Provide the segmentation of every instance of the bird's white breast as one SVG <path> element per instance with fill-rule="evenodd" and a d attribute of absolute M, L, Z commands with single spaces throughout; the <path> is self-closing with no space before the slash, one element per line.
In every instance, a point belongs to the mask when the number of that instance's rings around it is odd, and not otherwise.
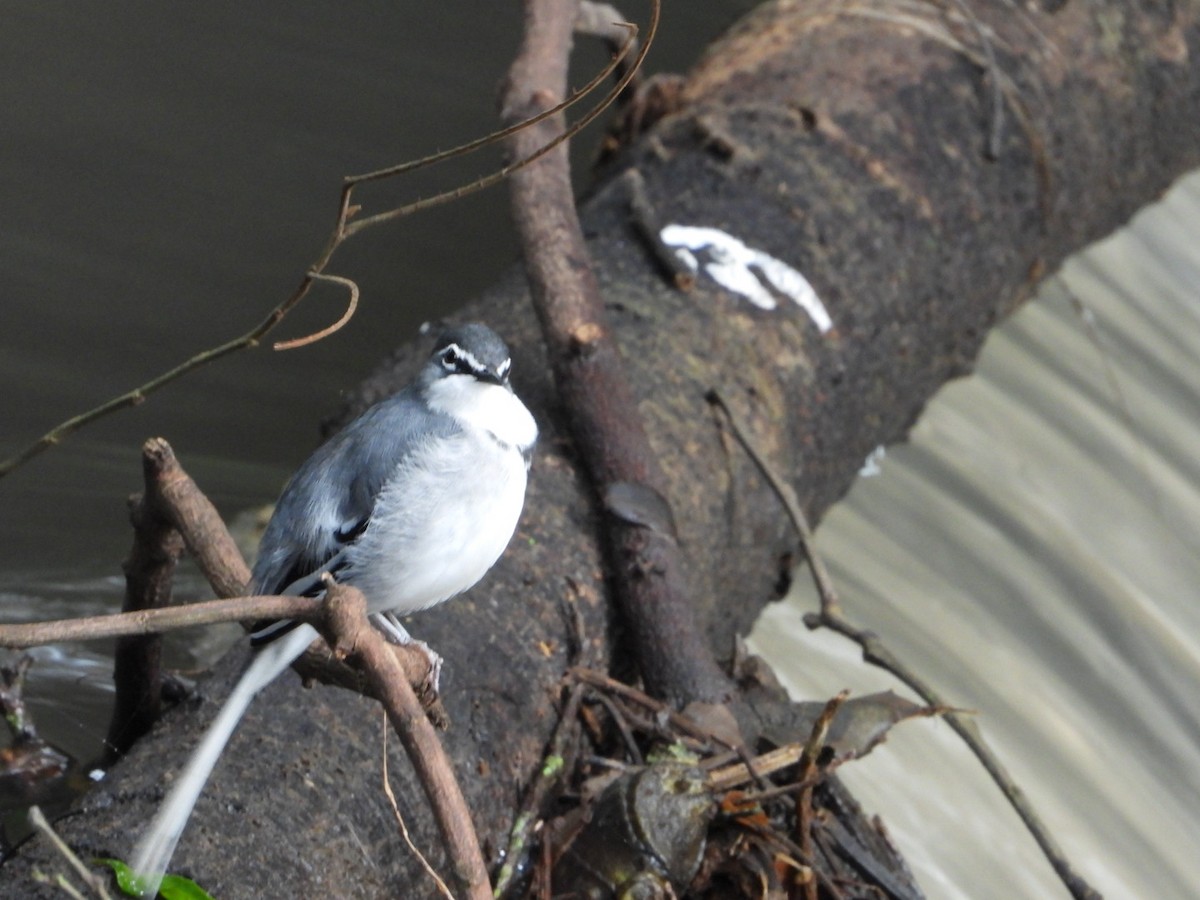
<path fill-rule="evenodd" d="M 429 387 L 427 398 L 431 409 L 450 415 L 469 428 L 476 428 L 489 433 L 501 442 L 524 450 L 532 446 L 537 437 L 537 426 L 530 412 L 508 387 L 479 381 L 467 376 L 453 376 L 438 380 Z"/>
<path fill-rule="evenodd" d="M 438 392 L 437 388 L 460 379 L 448 378 L 437 382 L 430 394 L 430 406 L 452 414 L 465 426 L 451 438 L 432 439 L 414 449 L 389 479 L 375 502 L 375 511 L 367 530 L 348 551 L 348 566 L 342 577 L 363 590 L 373 611 L 390 610 L 402 615 L 431 606 L 472 587 L 493 565 L 510 541 L 523 507 L 528 465 L 524 454 L 536 439 L 537 427 L 525 406 L 507 389 L 470 380 L 468 385 Z"/>

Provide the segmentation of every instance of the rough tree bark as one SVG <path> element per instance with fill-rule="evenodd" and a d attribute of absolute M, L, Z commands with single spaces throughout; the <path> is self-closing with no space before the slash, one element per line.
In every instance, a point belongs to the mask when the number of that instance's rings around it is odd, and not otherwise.
<path fill-rule="evenodd" d="M 778 503 L 705 405 L 704 392 L 715 385 L 750 424 L 756 441 L 793 483 L 813 521 L 845 491 L 871 448 L 901 439 L 929 397 L 945 380 L 968 372 L 986 332 L 1071 252 L 1117 227 L 1200 158 L 1200 4 L 1103 0 L 1015 5 L 1005 2 L 859 4 L 809 1 L 764 4 L 712 48 L 678 87 L 673 110 L 623 147 L 583 208 L 588 247 L 654 448 L 660 456 L 706 634 L 722 658 L 786 579 L 795 543 Z M 544 434 L 519 535 L 494 572 L 469 595 L 419 617 L 412 626 L 447 658 L 442 690 L 453 725 L 445 738 L 460 770 L 486 851 L 500 847 L 522 788 L 556 719 L 551 700 L 572 648 L 562 604 L 575 604 L 592 654 L 621 672 L 625 645 L 608 604 L 594 508 L 563 428 L 522 276 L 515 270 L 459 317 L 486 318 L 510 339 L 516 356 L 514 382 L 539 419 Z M 178 850 L 177 861 L 218 896 L 418 896 L 427 884 L 400 845 L 379 785 L 379 712 L 370 702 L 325 687 L 303 692 L 286 676 L 253 706 L 217 771 Z M 803 271 L 829 309 L 836 328 L 823 336 L 799 308 L 756 309 L 702 275 L 690 294 L 673 289 L 629 224 L 628 184 L 618 175 L 635 167 L 662 222 L 717 227 Z M 245 658 L 240 647 L 221 663 L 193 702 L 174 712 L 59 825 L 80 853 L 125 855 L 162 794 L 164 773 L 177 770 Z M 420 806 L 405 763 L 392 755 L 393 778 L 417 842 L 439 861 L 438 838 Z M 364 385 L 357 402 L 366 403 L 412 375 L 425 347 L 406 347 Z M 0 875 L 38 897 L 26 871 L 56 865 L 36 842 Z"/>

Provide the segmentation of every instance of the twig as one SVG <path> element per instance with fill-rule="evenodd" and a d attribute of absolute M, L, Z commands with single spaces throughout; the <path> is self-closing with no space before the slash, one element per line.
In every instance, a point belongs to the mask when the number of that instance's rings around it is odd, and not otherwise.
<path fill-rule="evenodd" d="M 0 478 L 51 447 L 55 446 L 86 425 L 120 409 L 140 405 L 148 396 L 187 373 L 231 353 L 256 345 L 259 339 L 274 327 L 300 298 L 296 298 L 276 307 L 262 323 L 239 337 L 217 347 L 199 353 L 157 377 L 88 411 L 63 421 L 10 458 L 0 462 Z"/>
<path fill-rule="evenodd" d="M 620 11 L 610 4 L 581 0 L 574 26 L 575 33 L 592 36 L 603 40 L 614 53 L 621 53 L 618 57 L 619 62 L 627 59 L 627 54 L 620 49 L 625 35 L 625 18 Z M 631 91 L 637 89 L 641 81 L 639 67 L 635 64 L 626 64 L 617 70 L 623 75 L 632 69 L 632 79 L 628 81 L 628 86 Z M 632 49 L 637 56 L 637 43 L 634 37 Z"/>
<path fill-rule="evenodd" d="M 985 51 L 982 55 L 966 45 L 944 25 L 918 15 L 878 9 L 879 4 L 864 4 L 859 6 L 845 5 L 838 8 L 837 15 L 885 21 L 937 42 L 959 53 L 990 76 L 993 90 L 993 104 L 997 102 L 996 89 L 1007 100 L 1034 154 L 1039 193 L 1039 203 L 1043 217 L 1050 218 L 1052 173 L 1044 140 L 1033 124 L 1033 118 L 1022 97 L 1020 88 L 995 61 L 992 43 L 978 32 Z M 994 105 L 985 155 L 995 152 L 998 157 L 1002 117 Z M 1053 55 L 1059 55 L 1035 26 L 1031 28 Z"/>
<path fill-rule="evenodd" d="M 403 744 L 425 792 L 456 875 L 471 900 L 490 900 L 491 894 L 486 868 L 468 806 L 454 775 L 452 766 L 399 663 L 379 632 L 369 622 L 364 595 L 354 588 L 337 584 L 326 575 L 326 617 L 318 626 L 338 655 L 362 669 Z"/>
<path fill-rule="evenodd" d="M 679 744 L 698 756 L 712 752 L 713 748 L 713 737 L 699 738 L 684 734 L 680 734 L 668 727 L 669 721 L 659 713 L 651 713 L 645 710 L 640 711 L 634 704 L 618 704 L 625 719 L 633 730 L 639 731 L 651 738 L 659 738 L 667 742 Z M 696 722 L 695 727 L 702 731 L 706 731 L 701 723 Z M 608 703 L 616 704 L 616 699 L 607 696 Z M 597 692 L 600 697 L 606 697 L 605 692 Z"/>
<path fill-rule="evenodd" d="M 499 183 L 538 160 L 580 132 L 612 104 L 640 67 L 650 43 L 648 39 L 628 70 L 598 103 L 567 130 L 503 168 L 468 185 L 451 190 L 346 224 L 341 232 L 344 239 L 366 228 L 413 214 L 438 205 L 456 200 Z M 472 144 L 476 146 L 529 129 L 538 122 L 557 114 L 573 103 L 578 95 L 573 95 L 551 108 L 525 118 Z M 591 90 L 613 71 L 634 43 L 637 31 L 636 26 L 626 23 L 630 36 L 624 48 L 589 84 L 585 90 Z M 347 179 L 347 194 L 354 184 L 411 169 L 425 162 L 420 160 L 415 163 Z M 445 159 L 447 154 L 439 154 L 429 159 Z"/>
<path fill-rule="evenodd" d="M 52 877 L 48 875 L 40 869 L 33 869 L 28 876 L 39 884 L 52 884 L 73 900 L 87 900 L 80 889 L 73 885 L 62 872 Z"/>
<path fill-rule="evenodd" d="M 17 649 L 67 641 L 80 641 L 165 632 L 199 625 L 286 618 L 318 623 L 323 615 L 321 598 L 263 595 L 208 601 L 160 609 L 37 623 L 0 624 L 0 647 Z M 364 683 L 360 674 L 331 657 L 320 640 L 293 665 L 300 676 L 376 696 L 371 686 Z M 423 685 L 427 680 L 429 663 L 419 649 L 411 646 L 396 646 L 391 649 L 411 685 Z M 444 714 L 435 698 L 429 697 L 428 714 L 437 722 L 444 721 Z"/>
<path fill-rule="evenodd" d="M 553 107 L 534 116 L 459 146 L 418 159 L 358 175 L 346 176 L 345 183 L 353 185 L 389 178 L 461 156 L 508 137 L 545 119 L 563 112 L 595 89 L 613 72 L 636 46 L 637 27 L 629 23 L 620 23 L 627 37 L 626 43 L 616 51 L 612 60 L 585 85 Z M 642 54 L 638 54 L 639 62 Z"/>
<path fill-rule="evenodd" d="M 47 838 L 59 853 L 71 866 L 83 880 L 86 885 L 92 889 L 104 900 L 110 900 L 102 876 L 87 867 L 54 830 L 38 806 L 30 806 L 28 813 L 28 821 L 33 827 Z"/>
<path fill-rule="evenodd" d="M 952 0 L 976 35 L 979 44 L 983 51 L 985 63 L 984 68 L 988 77 L 992 105 L 992 109 L 986 153 L 988 159 L 999 160 L 1004 128 L 1005 99 L 1001 80 L 1002 76 L 991 37 L 987 29 L 966 0 Z"/>
<path fill-rule="evenodd" d="M 670 725 L 677 730 L 706 742 L 715 742 L 736 750 L 736 746 L 719 735 L 714 734 L 701 726 L 689 717 L 677 712 L 666 704 L 630 686 L 616 680 L 600 672 L 576 667 L 568 671 L 570 676 L 591 686 L 605 690 L 628 699 L 665 718 Z"/>
<path fill-rule="evenodd" d="M 23 648 L 67 641 L 82 641 L 132 635 L 159 633 L 199 625 L 262 619 L 291 618 L 313 621 L 320 617 L 321 600 L 317 598 L 264 595 L 207 601 L 173 607 L 35 623 L 0 624 L 0 648 Z"/>
<path fill-rule="evenodd" d="M 801 548 L 807 558 L 819 595 L 822 613 L 835 616 L 840 614 L 841 608 L 834 585 L 821 557 L 815 553 L 812 531 L 792 487 L 778 475 L 749 438 L 749 433 L 718 391 L 711 388 L 706 397 L 707 402 L 721 409 L 727 418 L 734 435 L 779 498 L 800 538 Z"/>
<path fill-rule="evenodd" d="M 977 758 L 1017 813 L 1072 896 L 1081 900 L 1099 900 L 1100 896 L 1075 870 L 1036 812 L 1026 796 L 984 740 L 978 726 L 971 717 L 958 712 L 928 683 L 893 655 L 880 638 L 871 631 L 858 628 L 845 618 L 827 570 L 813 545 L 812 532 L 792 488 L 780 477 L 752 443 L 746 430 L 718 391 L 712 389 L 707 399 L 723 411 L 735 436 L 779 498 L 800 538 L 801 548 L 808 560 L 819 596 L 819 612 L 804 615 L 804 624 L 810 629 L 826 627 L 851 639 L 862 648 L 864 660 L 889 672 L 907 685 L 930 706 L 946 709 L 944 718 Z"/>
<path fill-rule="evenodd" d="M 584 688 L 582 683 L 576 682 L 571 688 L 543 761 L 511 828 L 503 864 L 497 874 L 494 896 L 502 899 L 512 889 L 523 858 L 527 854 L 530 837 L 539 819 L 539 812 L 551 787 L 559 781 L 566 769 L 567 745 L 579 731 L 578 716 Z"/>
<path fill-rule="evenodd" d="M 644 176 L 636 168 L 632 168 L 622 177 L 629 195 L 630 215 L 635 232 L 654 255 L 656 261 L 678 289 L 687 292 L 695 286 L 696 275 L 662 239 L 662 224 L 647 193 Z"/>
<path fill-rule="evenodd" d="M 620 733 L 633 764 L 638 765 L 644 765 L 645 760 L 637 744 L 631 729 L 625 717 L 612 698 L 603 692 L 597 692 L 596 698 L 608 711 L 613 723 Z"/>
<path fill-rule="evenodd" d="M 800 758 L 799 780 L 806 785 L 796 798 L 796 824 L 798 843 L 806 860 L 813 860 L 813 791 L 818 755 L 823 747 L 832 721 L 849 695 L 848 691 L 844 690 L 829 700 L 815 722 Z M 818 900 L 816 879 L 810 878 L 804 882 L 805 897 L 809 900 Z"/>
<path fill-rule="evenodd" d="M 827 781 L 829 776 L 838 770 L 842 765 L 854 761 L 854 757 L 845 757 L 831 761 L 814 774 L 805 779 L 786 784 L 771 786 L 766 788 L 744 791 L 742 795 L 746 803 L 765 803 L 779 797 L 813 788 Z"/>
<path fill-rule="evenodd" d="M 74 900 L 86 900 L 85 895 L 71 883 L 67 880 L 66 876 L 60 873 L 52 877 L 35 868 L 31 873 L 31 877 L 35 882 L 56 886 Z"/>
<path fill-rule="evenodd" d="M 390 783 L 388 768 L 387 750 L 388 716 L 386 710 L 381 710 L 383 714 L 381 720 L 383 726 L 381 746 L 382 768 L 382 786 L 404 841 L 426 872 L 432 879 L 442 895 L 453 900 L 453 896 L 444 881 L 428 861 L 426 857 L 415 844 L 412 839 Z"/>
<path fill-rule="evenodd" d="M 783 769 L 799 763 L 805 751 L 806 744 L 790 743 L 753 758 L 748 766 L 744 760 L 728 765 L 723 765 L 708 772 L 709 783 L 714 791 L 725 791 L 742 784 L 768 777 Z"/>
<path fill-rule="evenodd" d="M 279 351 L 290 350 L 309 345 L 325 338 L 339 330 L 351 319 L 357 308 L 360 293 L 358 285 L 350 279 L 342 276 L 332 275 L 314 271 L 310 271 L 309 276 L 316 280 L 321 280 L 339 284 L 347 288 L 349 292 L 349 298 L 347 307 L 342 316 L 335 322 L 316 332 L 305 337 L 276 342 L 272 345 L 274 350 Z"/>

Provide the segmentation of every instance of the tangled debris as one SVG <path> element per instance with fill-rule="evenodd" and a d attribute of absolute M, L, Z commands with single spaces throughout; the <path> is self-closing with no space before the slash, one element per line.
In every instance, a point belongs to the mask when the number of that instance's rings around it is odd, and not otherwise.
<path fill-rule="evenodd" d="M 879 843 L 887 845 L 888 857 L 897 856 L 879 820 L 864 832 L 852 833 L 844 824 L 854 803 L 838 784 L 834 771 L 879 744 L 893 725 L 910 718 L 938 714 L 943 710 L 918 706 L 889 691 L 850 700 L 845 691 L 824 704 L 811 704 L 806 733 L 797 733 L 794 741 L 749 750 L 729 745 L 699 723 L 635 689 L 592 670 L 577 668 L 565 679 L 563 714 L 540 776 L 525 803 L 497 883 L 497 896 L 588 900 L 674 898 L 806 898 L 914 898 L 911 876 L 899 880 L 875 864 Z"/>

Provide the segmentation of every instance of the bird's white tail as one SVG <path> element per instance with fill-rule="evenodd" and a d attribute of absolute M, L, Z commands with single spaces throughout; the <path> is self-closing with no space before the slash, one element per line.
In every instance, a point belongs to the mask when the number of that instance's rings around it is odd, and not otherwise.
<path fill-rule="evenodd" d="M 137 846 L 131 866 L 140 879 L 144 897 L 155 897 L 160 883 L 197 800 L 227 743 L 254 696 L 287 668 L 319 634 L 311 625 L 303 624 L 259 649 L 195 750 Z"/>

